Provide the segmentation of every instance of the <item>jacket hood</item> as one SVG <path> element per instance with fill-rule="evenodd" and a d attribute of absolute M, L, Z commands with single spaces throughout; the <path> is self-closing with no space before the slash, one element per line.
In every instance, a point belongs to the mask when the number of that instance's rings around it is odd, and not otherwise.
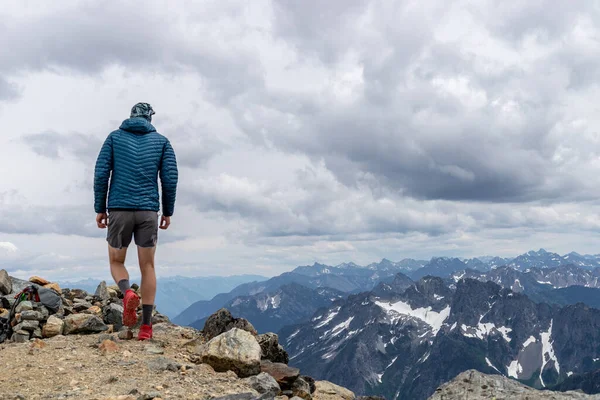
<path fill-rule="evenodd" d="M 134 118 L 129 118 L 123 121 L 119 129 L 134 133 L 145 134 L 151 132 L 156 131 L 155 127 L 147 120 L 141 117 L 132 117 Z"/>

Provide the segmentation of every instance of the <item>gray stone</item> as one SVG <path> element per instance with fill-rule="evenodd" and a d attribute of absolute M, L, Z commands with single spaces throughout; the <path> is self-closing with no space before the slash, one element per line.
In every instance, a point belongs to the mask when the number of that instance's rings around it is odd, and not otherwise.
<path fill-rule="evenodd" d="M 42 339 L 43 337 L 41 327 L 40 329 L 39 327 L 34 330 L 33 329 L 32 336 L 33 338 Z"/>
<path fill-rule="evenodd" d="M 95 292 L 95 296 L 101 299 L 102 300 L 108 300 L 110 299 L 110 295 L 108 291 L 107 286 L 105 281 L 102 281 L 98 286 Z"/>
<path fill-rule="evenodd" d="M 108 306 L 104 307 L 103 312 L 103 317 L 104 321 L 108 324 L 112 324 L 115 330 L 121 330 L 123 327 L 122 319 L 124 310 L 122 305 L 114 303 L 110 303 Z"/>
<path fill-rule="evenodd" d="M 31 320 L 40 321 L 44 318 L 43 317 L 42 313 L 38 311 L 29 310 L 27 311 L 23 311 L 20 315 L 22 320 Z"/>
<path fill-rule="evenodd" d="M 311 394 L 315 392 L 316 390 L 315 379 L 309 376 L 303 375 L 301 375 L 300 378 L 301 378 L 309 384 L 310 388 L 310 392 Z"/>
<path fill-rule="evenodd" d="M 258 335 L 257 339 L 261 347 L 262 354 L 261 358 L 276 363 L 281 363 L 288 364 L 289 360 L 288 353 L 284 349 L 279 343 L 278 339 L 278 335 L 274 333 L 267 333 Z"/>
<path fill-rule="evenodd" d="M 247 378 L 246 380 L 250 387 L 251 387 L 259 393 L 264 394 L 266 393 L 274 395 L 278 395 L 280 391 L 279 385 L 275 379 L 270 375 L 266 373 L 262 372 L 260 374 Z"/>
<path fill-rule="evenodd" d="M 294 382 L 299 378 L 300 372 L 299 368 L 294 368 L 282 363 L 273 363 L 267 360 L 261 360 L 261 368 L 262 372 L 265 372 L 274 377 L 280 386 L 282 390 L 287 390 L 291 389 Z"/>
<path fill-rule="evenodd" d="M 14 327 L 15 332 L 16 331 L 21 330 L 32 331 L 38 328 L 39 328 L 39 321 L 31 320 L 25 320 L 20 323 Z"/>
<path fill-rule="evenodd" d="M 152 324 L 154 325 L 162 323 L 169 323 L 170 321 L 170 319 L 166 316 L 159 313 L 156 313 L 152 318 Z"/>
<path fill-rule="evenodd" d="M 64 331 L 63 333 L 66 335 L 76 333 L 98 333 L 106 331 L 108 328 L 100 318 L 94 315 L 88 314 L 73 314 L 66 317 L 64 321 L 65 322 Z"/>
<path fill-rule="evenodd" d="M 164 371 L 171 371 L 176 372 L 180 369 L 182 365 L 176 361 L 169 358 L 160 356 L 160 357 L 153 358 L 145 362 L 147 366 L 151 371 L 159 372 Z"/>
<path fill-rule="evenodd" d="M 0 295 L 7 295 L 11 293 L 12 293 L 12 281 L 8 274 L 6 270 L 2 269 L 0 271 Z"/>
<path fill-rule="evenodd" d="M 234 327 L 233 329 L 214 338 L 207 343 L 197 347 L 198 354 L 203 363 L 209 364 L 218 372 L 224 372 L 230 370 L 234 372 L 241 378 L 259 374 L 261 371 L 260 356 L 261 352 L 260 346 L 253 335 L 243 330 Z"/>
<path fill-rule="evenodd" d="M 152 400 L 156 398 L 162 398 L 162 397 L 161 393 L 154 391 L 156 392 L 149 392 L 149 393 L 138 396 L 137 400 Z"/>
<path fill-rule="evenodd" d="M 46 321 L 49 317 L 50 313 L 48 309 L 45 306 L 41 305 L 38 308 L 38 312 L 42 313 L 41 314 L 41 319 L 42 321 Z"/>
<path fill-rule="evenodd" d="M 30 338 L 29 332 L 20 330 L 21 331 L 14 331 L 10 341 L 12 341 L 16 343 L 22 343 L 27 342 Z"/>
<path fill-rule="evenodd" d="M 242 318 L 234 318 L 228 310 L 224 308 L 222 308 L 208 318 L 205 323 L 203 333 L 206 340 L 210 340 L 234 328 L 240 329 L 248 332 L 257 337 L 257 332 L 250 322 Z"/>
<path fill-rule="evenodd" d="M 160 354 L 164 354 L 164 349 L 158 346 L 154 345 L 146 345 L 145 348 L 146 353 L 150 354 L 154 354 L 156 355 Z"/>
<path fill-rule="evenodd" d="M 599 399 L 600 395 L 589 395 L 582 393 L 572 391 L 568 392 L 560 392 L 540 391 L 524 385 L 516 381 L 500 375 L 487 375 L 475 370 L 468 370 L 458 375 L 451 381 L 446 383 L 439 387 L 429 400 L 451 400 L 474 399 L 491 399 L 495 398 L 500 399 L 523 400 L 548 400 Z"/>
<path fill-rule="evenodd" d="M 134 336 L 133 332 L 127 327 L 123 327 L 128 329 L 123 329 L 118 332 L 118 338 L 122 340 L 132 340 Z"/>
<path fill-rule="evenodd" d="M 81 312 L 86 310 L 92 307 L 92 304 L 87 302 L 76 302 L 73 306 L 73 310 L 77 312 Z"/>
<path fill-rule="evenodd" d="M 293 395 L 301 398 L 305 400 L 312 400 L 310 384 L 300 377 L 294 381 L 291 388 Z"/>
<path fill-rule="evenodd" d="M 21 313 L 24 311 L 34 310 L 33 309 L 33 305 L 31 301 L 23 301 L 17 305 L 15 312 L 17 313 Z"/>

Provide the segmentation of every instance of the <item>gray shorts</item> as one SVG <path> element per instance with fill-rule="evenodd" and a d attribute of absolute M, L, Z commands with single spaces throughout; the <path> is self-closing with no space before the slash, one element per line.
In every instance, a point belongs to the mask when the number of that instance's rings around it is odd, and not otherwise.
<path fill-rule="evenodd" d="M 124 211 L 120 210 L 114 210 L 108 212 L 108 224 L 107 241 L 111 247 L 120 249 L 124 247 L 127 248 L 131 242 L 133 236 L 137 246 L 147 248 L 156 246 L 158 233 L 158 213 L 154 211 L 150 211 L 128 210 Z"/>

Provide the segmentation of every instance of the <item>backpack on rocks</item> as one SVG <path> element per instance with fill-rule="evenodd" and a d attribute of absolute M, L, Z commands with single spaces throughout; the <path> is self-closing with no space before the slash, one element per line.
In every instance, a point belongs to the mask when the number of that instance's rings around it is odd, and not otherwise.
<path fill-rule="evenodd" d="M 37 293 L 39 297 L 39 301 L 49 310 L 55 313 L 57 312 L 62 304 L 62 300 L 60 295 L 53 290 L 48 288 L 41 287 L 37 289 Z"/>

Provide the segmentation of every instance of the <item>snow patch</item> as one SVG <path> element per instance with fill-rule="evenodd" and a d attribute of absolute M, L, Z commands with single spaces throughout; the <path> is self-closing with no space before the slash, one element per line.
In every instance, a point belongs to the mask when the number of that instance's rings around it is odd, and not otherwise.
<path fill-rule="evenodd" d="M 572 373 L 574 372 L 571 371 L 567 372 L 567 376 L 570 377 L 570 376 L 574 374 Z"/>
<path fill-rule="evenodd" d="M 293 338 L 297 336 L 300 331 L 300 329 L 297 330 L 289 336 L 287 340 L 288 342 L 292 340 Z"/>
<path fill-rule="evenodd" d="M 413 309 L 408 303 L 401 301 L 391 304 L 377 301 L 375 304 L 387 312 L 387 314 L 392 316 L 392 322 L 394 323 L 400 316 L 405 315 L 413 317 L 422 321 L 432 327 L 432 332 L 435 336 L 440 329 L 443 323 L 448 317 L 450 313 L 450 306 L 448 306 L 439 312 L 432 311 L 432 307 Z"/>
<path fill-rule="evenodd" d="M 557 359 L 552 345 L 551 338 L 553 324 L 553 320 L 551 320 L 550 325 L 548 331 L 540 333 L 542 345 L 542 364 L 540 372 L 540 381 L 542 386 L 546 386 L 545 385 L 542 378 L 542 373 L 546 364 L 553 359 L 555 368 L 558 374 L 560 374 L 560 366 Z M 546 359 L 546 354 L 548 354 L 548 359 Z"/>
<path fill-rule="evenodd" d="M 443 297 L 445 296 L 439 296 L 441 295 L 434 294 L 434 296 L 435 300 L 439 301 L 445 298 Z"/>
<path fill-rule="evenodd" d="M 336 309 L 330 312 L 326 318 L 317 325 L 316 324 L 315 328 L 320 328 L 326 325 L 333 320 L 333 319 L 339 312 L 341 308 L 342 307 L 337 307 Z"/>
<path fill-rule="evenodd" d="M 509 364 L 507 368 L 508 372 L 508 376 L 513 378 L 518 379 L 518 374 L 522 372 L 523 370 L 521 366 L 518 361 L 519 360 L 514 360 Z"/>
<path fill-rule="evenodd" d="M 536 339 L 534 336 L 530 336 L 523 344 L 523 348 L 525 349 L 529 344 L 536 343 L 537 340 Z"/>
<path fill-rule="evenodd" d="M 502 374 L 491 362 L 487 357 L 485 359 L 488 366 L 490 366 L 490 367 L 495 369 L 495 370 L 501 374 Z"/>
<path fill-rule="evenodd" d="M 455 282 L 457 282 L 461 279 L 466 275 L 466 271 L 464 271 L 459 275 L 454 275 L 453 278 Z"/>
<path fill-rule="evenodd" d="M 510 342 L 511 338 L 507 335 L 512 331 L 512 329 L 504 326 L 498 328 L 492 323 L 480 323 L 476 327 L 468 326 L 462 324 L 461 327 L 463 336 L 474 338 L 478 338 L 482 340 L 487 336 L 494 333 L 500 333 L 506 342 Z"/>
<path fill-rule="evenodd" d="M 333 328 L 332 329 L 325 332 L 324 333 L 320 338 L 323 338 L 331 334 L 332 336 L 333 337 L 338 335 L 343 331 L 347 329 L 354 318 L 354 316 L 352 316 L 345 321 L 337 325 Z"/>

